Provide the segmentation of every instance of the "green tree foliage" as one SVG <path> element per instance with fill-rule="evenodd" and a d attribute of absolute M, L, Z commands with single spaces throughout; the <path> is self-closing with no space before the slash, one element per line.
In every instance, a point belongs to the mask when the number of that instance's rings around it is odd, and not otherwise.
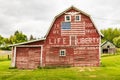
<path fill-rule="evenodd" d="M 117 37 L 113 39 L 113 43 L 117 46 L 116 47 L 120 48 L 120 36 L 118 37 Z"/>
<path fill-rule="evenodd" d="M 120 29 L 116 28 L 109 28 L 107 29 L 101 30 L 101 32 L 104 36 L 104 38 L 102 38 L 102 42 L 107 40 L 113 43 L 118 47 L 120 44 L 116 44 L 116 39 L 113 38 L 117 38 L 120 36 Z M 119 39 L 117 39 L 117 40 L 118 40 Z"/>
<path fill-rule="evenodd" d="M 27 36 L 21 32 L 17 31 L 14 33 L 15 34 L 10 37 L 10 42 L 13 44 L 17 43 L 26 42 L 27 40 Z"/>
<path fill-rule="evenodd" d="M 102 39 L 106 40 L 110 40 L 108 41 L 113 42 L 113 39 L 116 37 L 120 36 L 120 29 L 114 28 L 116 29 L 110 28 L 102 30 L 101 31 L 101 32 L 104 36 L 105 37 Z"/>
<path fill-rule="evenodd" d="M 0 45 L 1 47 L 4 41 L 4 38 L 0 35 Z"/>
<path fill-rule="evenodd" d="M 27 40 L 27 36 L 21 32 L 17 30 L 17 32 L 16 30 L 13 36 L 12 34 L 9 38 L 5 38 L 0 35 L 0 45 L 1 49 L 9 49 L 8 46 L 8 45 L 13 44 L 24 42 L 28 41 Z"/>

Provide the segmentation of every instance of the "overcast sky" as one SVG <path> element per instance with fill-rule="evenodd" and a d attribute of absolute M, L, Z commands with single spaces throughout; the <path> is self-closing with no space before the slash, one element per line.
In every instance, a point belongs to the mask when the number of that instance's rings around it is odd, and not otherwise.
<path fill-rule="evenodd" d="M 120 0 L 0 0 L 0 35 L 5 36 L 3 37 L 8 37 L 13 34 L 16 30 L 22 31 L 25 34 L 29 36 L 32 34 L 35 37 L 39 38 L 45 35 L 53 20 L 53 19 L 55 16 L 68 8 L 73 5 L 74 6 L 79 9 L 91 15 L 96 25 L 96 26 L 99 30 L 101 29 L 105 29 L 109 27 L 115 27 L 120 28 Z"/>

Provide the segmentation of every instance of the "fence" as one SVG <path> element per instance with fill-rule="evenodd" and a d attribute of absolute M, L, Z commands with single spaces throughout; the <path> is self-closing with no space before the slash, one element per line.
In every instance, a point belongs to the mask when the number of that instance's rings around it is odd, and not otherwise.
<path fill-rule="evenodd" d="M 12 52 L 10 51 L 6 51 L 0 50 L 0 61 L 3 60 L 7 60 L 11 59 L 11 56 Z"/>

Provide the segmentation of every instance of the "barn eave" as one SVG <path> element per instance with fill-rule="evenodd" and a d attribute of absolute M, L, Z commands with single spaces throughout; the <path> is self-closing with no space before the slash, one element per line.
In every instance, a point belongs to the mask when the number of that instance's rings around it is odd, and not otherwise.
<path fill-rule="evenodd" d="M 113 43 L 107 40 L 108 41 L 104 41 L 101 45 L 101 48 L 103 46 L 108 42 L 114 45 Z"/>
<path fill-rule="evenodd" d="M 10 47 L 22 45 L 35 42 L 39 41 L 43 41 L 47 38 L 40 38 L 42 39 L 34 40 L 30 41 L 21 43 L 10 45 L 8 46 Z"/>

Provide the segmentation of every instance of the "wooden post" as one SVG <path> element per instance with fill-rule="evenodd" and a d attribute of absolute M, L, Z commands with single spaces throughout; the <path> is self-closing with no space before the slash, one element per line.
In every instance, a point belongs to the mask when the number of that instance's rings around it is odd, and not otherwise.
<path fill-rule="evenodd" d="M 16 46 L 14 46 L 14 53 L 13 58 L 12 67 L 16 67 L 15 66 L 16 62 L 15 64 L 16 60 Z"/>
<path fill-rule="evenodd" d="M 8 54 L 8 61 L 10 59 Z"/>
<path fill-rule="evenodd" d="M 42 63 L 44 62 L 42 61 L 43 55 L 43 46 L 41 44 L 41 52 L 39 53 L 41 53 L 40 57 L 41 55 L 40 60 L 40 66 L 43 67 Z"/>

